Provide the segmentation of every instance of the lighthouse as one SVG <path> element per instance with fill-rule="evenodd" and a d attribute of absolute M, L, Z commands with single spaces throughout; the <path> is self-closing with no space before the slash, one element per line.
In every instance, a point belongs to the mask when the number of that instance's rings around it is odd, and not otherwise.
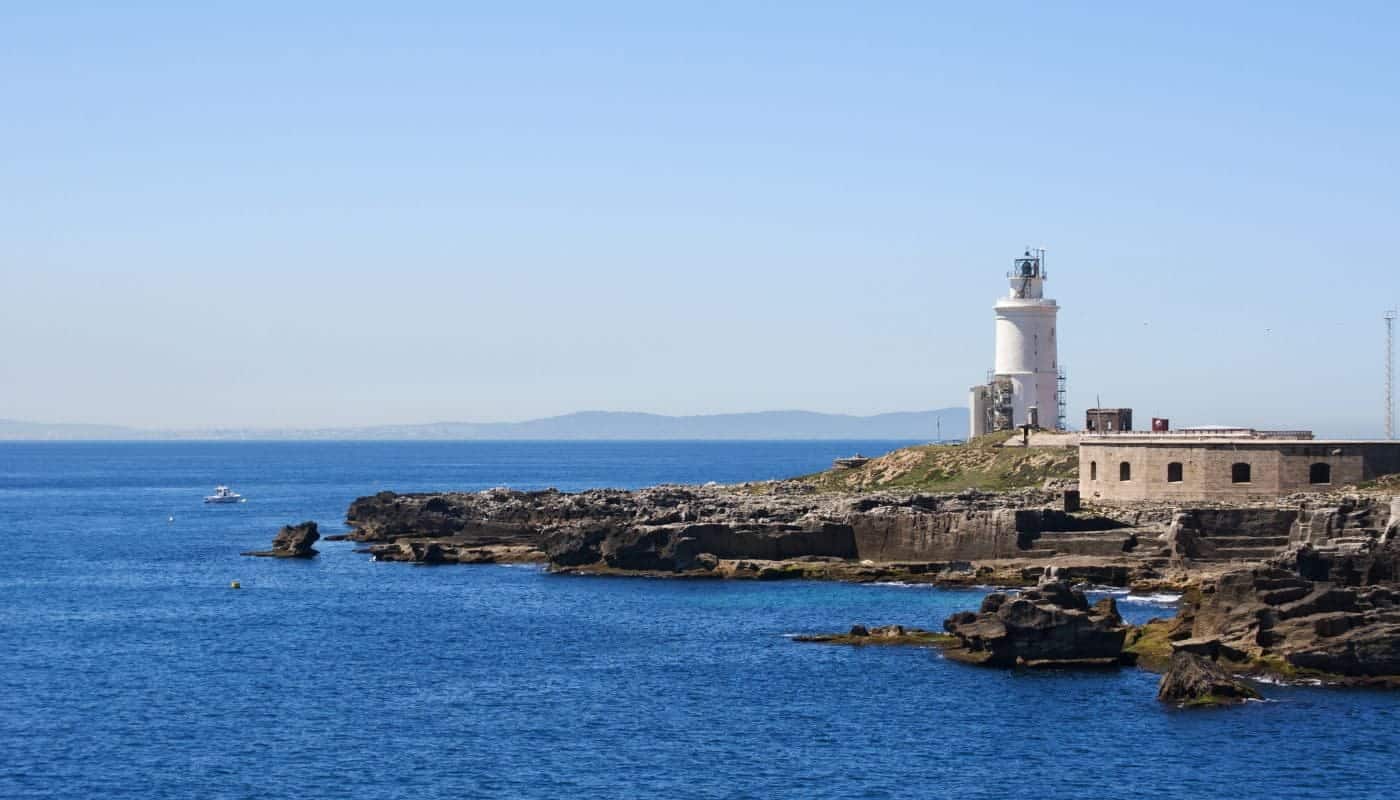
<path fill-rule="evenodd" d="M 1014 259 L 1012 270 L 1007 275 L 1010 292 L 995 303 L 995 360 L 989 383 L 971 388 L 970 405 L 970 436 L 1029 425 L 1034 428 L 1059 429 L 1062 403 L 1056 332 L 1058 304 L 1044 297 L 1044 284 L 1048 276 L 1045 270 L 1045 250 L 1028 248 L 1022 257 Z"/>

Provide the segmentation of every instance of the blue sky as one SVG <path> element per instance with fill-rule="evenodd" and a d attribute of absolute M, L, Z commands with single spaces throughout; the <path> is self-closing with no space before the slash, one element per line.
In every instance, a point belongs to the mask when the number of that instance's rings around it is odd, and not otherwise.
<path fill-rule="evenodd" d="M 0 4 L 0 338 L 0 418 L 149 425 L 319 425 L 517 419 L 594 408 L 685 414 L 787 408 L 862 413 L 961 405 L 992 362 L 992 307 L 1010 260 L 1026 243 L 1046 246 L 1074 417 L 1096 398 L 1178 422 L 1302 426 L 1341 436 L 1382 432 L 1383 310 L 1396 304 L 1397 140 L 1400 12 L 1385 4 L 1123 7 L 1128 4 L 734 3 L 355 3 L 85 4 Z"/>

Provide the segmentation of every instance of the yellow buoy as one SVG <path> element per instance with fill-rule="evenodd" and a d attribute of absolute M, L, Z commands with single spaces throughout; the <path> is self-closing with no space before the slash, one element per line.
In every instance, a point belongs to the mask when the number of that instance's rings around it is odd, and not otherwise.
<path fill-rule="evenodd" d="M 235 589 L 240 589 L 241 585 L 239 581 L 235 580 L 230 583 L 230 588 Z"/>

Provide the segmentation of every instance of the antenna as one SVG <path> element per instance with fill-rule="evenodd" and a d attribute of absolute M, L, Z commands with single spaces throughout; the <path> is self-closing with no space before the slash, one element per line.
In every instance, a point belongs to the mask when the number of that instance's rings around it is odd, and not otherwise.
<path fill-rule="evenodd" d="M 1393 336 L 1394 323 L 1397 316 L 1397 310 L 1393 308 L 1384 313 L 1383 317 L 1386 325 L 1385 378 L 1385 436 L 1387 440 L 1394 439 L 1394 359 Z"/>

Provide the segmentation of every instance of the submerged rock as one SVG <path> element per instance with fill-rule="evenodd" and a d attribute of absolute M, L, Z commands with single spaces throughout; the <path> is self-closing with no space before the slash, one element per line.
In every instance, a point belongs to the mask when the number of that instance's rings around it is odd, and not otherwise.
<path fill-rule="evenodd" d="M 1045 584 L 1016 596 L 994 593 L 985 598 L 978 612 L 960 612 L 945 619 L 944 629 L 959 640 L 959 645 L 946 651 L 951 659 L 987 666 L 1106 666 L 1120 663 L 1128 627 L 1124 625 L 1111 597 L 1091 608 L 1082 593 L 1061 582 Z"/>
<path fill-rule="evenodd" d="M 319 554 L 312 546 L 320 538 L 317 523 L 313 521 L 307 521 L 299 524 L 283 526 L 275 537 L 270 550 L 245 552 L 241 555 L 248 556 L 309 559 Z"/>
<path fill-rule="evenodd" d="M 1160 681 L 1157 696 L 1160 701 L 1178 704 L 1187 707 L 1201 707 L 1237 704 L 1260 697 L 1259 693 L 1247 684 L 1232 675 L 1216 662 L 1199 654 L 1183 649 L 1179 649 L 1172 655 L 1168 669 Z"/>
<path fill-rule="evenodd" d="M 946 634 L 896 624 L 871 628 L 856 623 L 846 634 L 819 634 L 795 636 L 794 640 L 800 642 L 834 644 L 863 645 L 918 645 L 927 646 L 948 644 L 953 638 Z"/>

